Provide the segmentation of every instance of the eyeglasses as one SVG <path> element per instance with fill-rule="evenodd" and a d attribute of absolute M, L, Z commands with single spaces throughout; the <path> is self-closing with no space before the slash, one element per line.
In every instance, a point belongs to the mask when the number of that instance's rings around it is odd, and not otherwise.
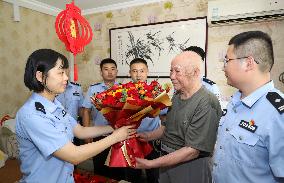
<path fill-rule="evenodd" d="M 232 59 L 226 57 L 223 59 L 224 67 L 226 66 L 229 61 L 243 59 L 250 57 L 248 56 L 244 57 L 240 57 Z M 260 63 L 254 59 L 254 61 L 258 64 Z"/>

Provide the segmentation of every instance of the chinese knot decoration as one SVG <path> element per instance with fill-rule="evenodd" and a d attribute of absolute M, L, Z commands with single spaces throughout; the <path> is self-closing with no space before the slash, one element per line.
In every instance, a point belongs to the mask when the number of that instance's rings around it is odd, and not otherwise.
<path fill-rule="evenodd" d="M 73 0 L 71 4 L 66 4 L 66 10 L 64 10 L 57 15 L 55 24 L 56 32 L 60 40 L 65 44 L 67 51 L 69 51 L 73 53 L 74 57 L 74 80 L 77 81 L 78 79 L 78 70 L 77 65 L 75 61 L 75 58 L 76 54 L 82 52 L 87 44 L 89 44 L 92 39 L 93 34 L 90 26 L 86 19 L 82 16 L 81 15 L 81 11 L 78 7 L 74 5 L 74 1 Z"/>

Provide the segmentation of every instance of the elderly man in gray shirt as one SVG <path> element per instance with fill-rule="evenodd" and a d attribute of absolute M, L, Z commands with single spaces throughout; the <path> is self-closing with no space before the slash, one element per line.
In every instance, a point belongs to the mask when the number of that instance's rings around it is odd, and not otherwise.
<path fill-rule="evenodd" d="M 152 160 L 141 159 L 137 158 L 136 168 L 152 168 L 161 167 L 159 183 L 179 183 L 190 182 L 207 183 L 211 182 L 211 172 L 209 168 L 209 157 L 213 151 L 216 140 L 217 127 L 222 114 L 220 105 L 216 96 L 203 87 L 201 81 L 201 67 L 202 61 L 200 57 L 197 53 L 190 51 L 185 51 L 174 58 L 171 63 L 170 77 L 176 92 L 172 99 L 173 104 L 167 115 L 166 121 L 162 122 L 162 126 L 155 131 L 139 134 L 137 136 L 146 141 L 161 138 L 162 156 L 156 159 Z"/>

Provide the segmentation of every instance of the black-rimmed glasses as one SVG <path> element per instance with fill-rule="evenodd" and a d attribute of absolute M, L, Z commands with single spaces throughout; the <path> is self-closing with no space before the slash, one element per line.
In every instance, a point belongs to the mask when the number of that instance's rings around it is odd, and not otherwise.
<path fill-rule="evenodd" d="M 243 59 L 250 57 L 248 56 L 244 57 L 240 57 L 232 59 L 226 57 L 223 59 L 224 67 L 226 66 L 229 61 Z M 254 59 L 254 61 L 258 64 L 260 63 Z"/>

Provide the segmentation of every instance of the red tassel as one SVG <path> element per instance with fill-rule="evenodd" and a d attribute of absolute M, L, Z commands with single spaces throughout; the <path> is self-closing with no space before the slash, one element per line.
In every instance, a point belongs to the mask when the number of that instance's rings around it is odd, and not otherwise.
<path fill-rule="evenodd" d="M 78 81 L 78 69 L 75 58 L 75 54 L 74 57 L 74 80 L 75 82 Z"/>

